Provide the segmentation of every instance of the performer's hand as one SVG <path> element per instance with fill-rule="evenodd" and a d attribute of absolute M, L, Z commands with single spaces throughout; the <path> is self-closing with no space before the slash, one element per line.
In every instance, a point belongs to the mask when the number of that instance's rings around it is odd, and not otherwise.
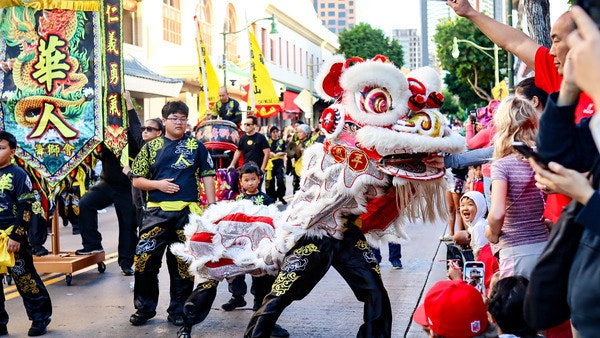
<path fill-rule="evenodd" d="M 10 253 L 18 252 L 20 248 L 20 244 L 19 242 L 9 238 L 8 242 L 7 251 Z"/>
<path fill-rule="evenodd" d="M 176 184 L 171 182 L 174 180 L 170 177 L 169 179 L 165 179 L 161 180 L 158 181 L 158 190 L 168 194 L 172 194 L 178 192 L 180 187 Z"/>
<path fill-rule="evenodd" d="M 445 168 L 444 164 L 444 160 L 443 156 L 440 156 L 432 155 L 423 159 L 423 163 L 427 165 L 428 166 L 436 168 L 443 169 Z"/>

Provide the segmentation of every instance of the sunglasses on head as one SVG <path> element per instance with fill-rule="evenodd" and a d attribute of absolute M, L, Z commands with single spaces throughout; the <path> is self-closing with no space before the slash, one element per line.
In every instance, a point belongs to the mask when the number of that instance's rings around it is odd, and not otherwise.
<path fill-rule="evenodd" d="M 144 126 L 140 128 L 143 133 L 144 131 L 149 132 L 151 132 L 155 130 L 158 131 L 159 129 L 154 127 L 148 126 Z"/>

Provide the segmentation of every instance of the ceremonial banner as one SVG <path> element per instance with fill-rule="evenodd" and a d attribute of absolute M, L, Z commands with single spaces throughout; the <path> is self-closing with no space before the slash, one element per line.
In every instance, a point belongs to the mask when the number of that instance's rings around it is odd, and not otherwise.
<path fill-rule="evenodd" d="M 198 123 L 205 121 L 207 114 L 210 110 L 211 105 L 219 99 L 218 93 L 219 85 L 218 79 L 206 50 L 201 33 L 202 33 L 199 21 L 197 16 L 194 17 L 197 25 L 197 49 L 199 62 L 200 80 L 199 107 L 199 116 Z"/>
<path fill-rule="evenodd" d="M 123 105 L 122 94 L 124 87 L 123 81 L 124 77 L 122 50 L 122 20 L 122 11 L 121 0 L 104 0 L 101 12 L 104 16 L 103 25 L 104 43 L 105 49 L 103 63 L 106 68 L 106 83 L 104 95 L 103 113 L 104 129 L 104 145 L 118 157 L 121 161 L 122 166 L 128 166 L 127 135 L 127 112 Z"/>
<path fill-rule="evenodd" d="M 254 107 L 254 114 L 259 117 L 267 118 L 276 115 L 281 109 L 279 98 L 276 94 L 274 86 L 264 61 L 263 55 L 255 37 L 251 29 L 248 29 L 250 42 L 250 54 L 251 70 L 250 89 L 248 97 L 248 108 Z"/>
<path fill-rule="evenodd" d="M 28 1 L 26 6 L 0 7 L 0 128 L 14 134 L 18 141 L 17 156 L 36 172 L 43 186 L 47 183 L 49 187 L 41 188 L 47 191 L 54 187 L 91 152 L 102 141 L 100 71 L 100 44 L 95 33 L 100 30 L 99 17 L 96 12 L 73 11 L 60 9 L 35 10 L 44 2 Z M 64 1 L 67 5 L 75 1 Z M 55 5 L 63 2 L 51 2 Z M 5 0 L 0 5 L 7 5 Z"/>

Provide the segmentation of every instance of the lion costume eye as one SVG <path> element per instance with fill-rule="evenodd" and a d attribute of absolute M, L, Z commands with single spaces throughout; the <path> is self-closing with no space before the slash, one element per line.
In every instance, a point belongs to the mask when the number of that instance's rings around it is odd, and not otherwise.
<path fill-rule="evenodd" d="M 355 94 L 356 102 L 360 110 L 366 113 L 382 114 L 388 112 L 391 108 L 392 102 L 392 98 L 389 92 L 385 88 L 373 87 L 365 87 L 362 91 Z"/>

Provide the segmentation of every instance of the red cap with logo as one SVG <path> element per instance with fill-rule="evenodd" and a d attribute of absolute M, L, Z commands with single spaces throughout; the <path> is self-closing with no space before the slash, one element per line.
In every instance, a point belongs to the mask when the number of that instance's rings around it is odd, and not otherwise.
<path fill-rule="evenodd" d="M 444 280 L 436 283 L 427 293 L 423 303 L 416 310 L 413 316 L 413 320 L 420 325 L 427 326 L 436 334 L 448 338 L 455 338 L 474 337 L 484 332 L 488 325 L 486 306 L 480 292 L 472 286 L 463 281 L 456 281 Z"/>

